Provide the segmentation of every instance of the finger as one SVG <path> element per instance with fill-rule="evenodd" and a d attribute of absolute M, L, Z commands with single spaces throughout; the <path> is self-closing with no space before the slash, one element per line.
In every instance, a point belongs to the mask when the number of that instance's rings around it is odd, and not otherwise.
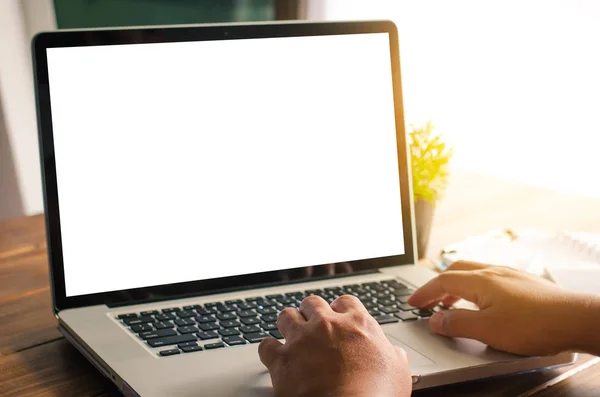
<path fill-rule="evenodd" d="M 277 326 L 279 330 L 286 339 L 289 339 L 291 335 L 295 332 L 299 331 L 301 324 L 307 322 L 302 315 L 297 309 L 288 307 L 284 309 L 278 314 L 277 319 Z"/>
<path fill-rule="evenodd" d="M 350 295 L 342 295 L 334 300 L 330 305 L 333 311 L 340 313 L 343 313 L 353 311 L 366 311 L 366 309 L 362 303 L 357 297 Z"/>
<path fill-rule="evenodd" d="M 484 340 L 486 336 L 486 332 L 489 322 L 484 311 L 478 311 L 462 309 L 455 309 L 451 310 L 445 310 L 435 313 L 429 320 L 430 326 L 433 332 L 441 335 L 453 337 L 461 337 Z"/>
<path fill-rule="evenodd" d="M 313 295 L 307 297 L 301 302 L 299 310 L 307 321 L 316 316 L 321 316 L 327 313 L 332 312 L 330 305 L 322 298 L 318 296 Z"/>
<path fill-rule="evenodd" d="M 451 264 L 446 270 L 447 271 L 465 270 L 479 270 L 488 268 L 491 266 L 480 263 L 468 261 L 459 260 Z"/>
<path fill-rule="evenodd" d="M 442 305 L 446 307 L 449 307 L 453 305 L 458 301 L 460 300 L 460 298 L 453 296 L 448 296 L 442 300 Z"/>
<path fill-rule="evenodd" d="M 264 366 L 270 371 L 279 354 L 279 350 L 283 345 L 282 343 L 273 338 L 263 338 L 258 347 L 258 351 L 259 357 Z"/>
<path fill-rule="evenodd" d="M 418 307 L 426 307 L 432 304 L 436 304 L 447 297 L 452 296 L 465 299 L 478 304 L 479 298 L 484 288 L 484 283 L 479 271 L 449 271 L 441 274 L 418 289 L 408 298 L 408 303 L 413 306 Z"/>

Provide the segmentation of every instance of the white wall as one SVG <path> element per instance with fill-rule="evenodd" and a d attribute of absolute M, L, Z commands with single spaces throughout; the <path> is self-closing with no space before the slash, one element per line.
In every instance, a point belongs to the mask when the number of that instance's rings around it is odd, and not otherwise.
<path fill-rule="evenodd" d="M 7 173 L 10 166 L 5 164 L 11 156 L 17 180 L 18 192 L 7 188 L 1 190 L 0 207 L 8 207 L 7 203 L 18 201 L 22 203 L 21 209 L 17 206 L 10 206 L 11 210 L 0 211 L 1 216 L 6 218 L 43 212 L 43 204 L 41 186 L 36 119 L 30 49 L 30 39 L 36 33 L 43 30 L 52 30 L 56 28 L 52 0 L 1 0 L 0 5 L 0 102 L 4 119 L 3 129 L 8 141 L 1 140 L 0 155 L 4 160 L 0 172 Z"/>
<path fill-rule="evenodd" d="M 390 19 L 396 22 L 399 32 L 405 113 L 407 124 L 423 122 L 431 118 L 439 131 L 455 146 L 454 167 L 538 185 L 571 193 L 600 197 L 600 183 L 596 183 L 600 160 L 598 149 L 600 141 L 600 2 L 596 0 L 419 0 L 314 0 L 316 6 L 314 19 Z"/>

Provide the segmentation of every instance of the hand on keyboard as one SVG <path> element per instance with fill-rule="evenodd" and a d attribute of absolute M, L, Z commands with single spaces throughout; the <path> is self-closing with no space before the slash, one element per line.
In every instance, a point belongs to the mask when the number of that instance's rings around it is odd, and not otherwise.
<path fill-rule="evenodd" d="M 476 339 L 500 350 L 526 355 L 552 355 L 563 351 L 576 350 L 600 355 L 597 333 L 600 326 L 600 297 L 565 291 L 553 283 L 539 277 L 506 267 L 490 266 L 469 262 L 456 262 L 446 271 L 416 291 L 408 300 L 409 305 L 426 308 L 441 302 L 448 306 L 463 298 L 476 304 L 480 310 L 476 311 L 461 309 L 445 310 L 431 315 L 430 324 L 433 331 L 442 335 Z"/>
<path fill-rule="evenodd" d="M 260 359 L 270 372 L 275 394 L 279 396 L 388 396 L 400 397 L 410 396 L 412 387 L 408 362 L 404 351 L 390 343 L 378 323 L 355 296 L 344 295 L 334 300 L 330 305 L 319 296 L 309 296 L 302 301 L 299 309 L 285 308 L 278 316 L 277 325 L 286 340 L 285 345 L 273 338 L 263 339 L 259 347 Z"/>

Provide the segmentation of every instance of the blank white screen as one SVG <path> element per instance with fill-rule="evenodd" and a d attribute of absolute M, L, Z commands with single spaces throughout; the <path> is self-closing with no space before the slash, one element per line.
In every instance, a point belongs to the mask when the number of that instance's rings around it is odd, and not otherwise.
<path fill-rule="evenodd" d="M 403 254 L 404 250 L 389 43 L 388 34 L 367 34 L 58 48 L 47 49 L 66 291 L 69 296 Z"/>

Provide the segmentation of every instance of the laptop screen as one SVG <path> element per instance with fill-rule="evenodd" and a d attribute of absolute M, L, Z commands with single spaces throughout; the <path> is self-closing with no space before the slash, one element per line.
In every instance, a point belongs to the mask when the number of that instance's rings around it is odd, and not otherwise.
<path fill-rule="evenodd" d="M 47 59 L 66 296 L 72 296 L 391 256 L 405 254 L 389 40 L 387 32 L 316 36 L 47 48 Z"/>

